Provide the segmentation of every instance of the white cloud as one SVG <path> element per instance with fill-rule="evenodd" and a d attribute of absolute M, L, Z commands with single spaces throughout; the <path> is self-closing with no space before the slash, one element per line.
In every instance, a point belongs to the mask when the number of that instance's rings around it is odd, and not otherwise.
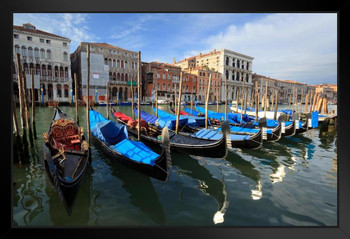
<path fill-rule="evenodd" d="M 16 13 L 14 16 L 14 25 L 21 25 L 24 23 L 29 22 L 34 25 L 38 29 L 65 37 L 69 38 L 71 40 L 70 47 L 70 51 L 72 52 L 76 49 L 80 42 L 87 41 L 96 41 L 100 38 L 95 35 L 89 31 L 88 22 L 88 14 L 49 14 L 51 13 L 43 14 L 34 14 L 36 13 L 25 14 Z"/>
<path fill-rule="evenodd" d="M 225 48 L 251 56 L 255 58 L 253 62 L 253 71 L 259 74 L 270 75 L 271 77 L 295 80 L 310 83 L 323 81 L 336 82 L 337 50 L 337 29 L 336 14 L 272 14 L 262 19 L 252 22 L 247 23 L 241 27 L 234 25 L 230 25 L 226 30 L 219 33 L 204 40 L 209 49 L 218 49 Z"/>

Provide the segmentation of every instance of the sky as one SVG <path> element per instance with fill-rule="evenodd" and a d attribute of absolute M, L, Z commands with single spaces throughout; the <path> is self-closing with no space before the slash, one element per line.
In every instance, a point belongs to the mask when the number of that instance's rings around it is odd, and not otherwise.
<path fill-rule="evenodd" d="M 80 42 L 103 42 L 126 49 L 134 51 L 141 51 L 141 60 L 146 62 L 157 61 L 167 63 L 172 63 L 174 58 L 177 62 L 185 58 L 212 51 L 214 49 L 219 50 L 224 48 L 253 57 L 252 72 L 258 74 L 281 80 L 293 80 L 308 84 L 337 83 L 337 13 L 274 13 L 270 14 L 260 13 L 140 13 L 15 13 L 13 19 L 13 25 L 21 25 L 28 22 L 34 25 L 38 29 L 56 34 L 71 39 L 70 48 L 71 53 L 75 51 Z"/>

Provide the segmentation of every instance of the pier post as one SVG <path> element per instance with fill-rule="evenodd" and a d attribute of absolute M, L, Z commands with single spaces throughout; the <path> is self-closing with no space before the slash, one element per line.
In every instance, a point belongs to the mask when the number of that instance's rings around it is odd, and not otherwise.
<path fill-rule="evenodd" d="M 29 135 L 28 134 L 30 146 L 33 146 L 33 136 L 30 121 L 29 108 L 28 101 L 28 93 L 26 85 L 26 77 L 24 72 L 23 71 L 23 76 L 22 81 L 23 79 L 24 100 L 25 112 L 26 128 L 28 129 Z M 33 74 L 33 69 L 31 73 Z"/>
<path fill-rule="evenodd" d="M 86 107 L 86 117 L 88 141 L 89 149 L 91 146 L 91 142 L 90 131 L 91 133 L 90 126 L 90 120 L 89 113 L 90 103 L 89 99 L 90 81 L 90 45 L 87 45 L 87 90 Z"/>
<path fill-rule="evenodd" d="M 31 84 L 32 88 L 31 94 L 32 98 L 32 106 L 31 104 L 32 112 L 32 121 L 33 135 L 34 139 L 38 138 L 37 137 L 36 131 L 35 116 L 35 98 L 34 81 L 34 76 L 33 71 L 35 70 L 32 70 Z"/>
<path fill-rule="evenodd" d="M 177 110 L 176 113 L 176 128 L 175 132 L 178 133 L 179 121 L 179 114 L 181 102 L 182 88 L 182 84 L 183 78 L 182 80 L 183 76 L 182 76 L 183 74 L 181 70 L 180 72 L 180 76 L 179 89 L 178 104 Z"/>
<path fill-rule="evenodd" d="M 20 60 L 20 56 L 17 52 L 16 56 L 17 64 L 17 74 L 19 93 L 19 100 L 20 114 L 20 118 L 22 133 L 22 140 L 24 148 L 27 148 L 28 145 L 26 128 L 25 127 L 25 121 L 24 104 L 23 89 L 23 85 L 22 76 L 21 78 L 22 73 Z"/>
<path fill-rule="evenodd" d="M 130 88 L 131 94 L 131 106 L 132 118 L 135 119 L 134 108 L 133 110 L 134 104 L 134 96 L 133 83 L 133 79 L 131 76 L 131 84 Z"/>
<path fill-rule="evenodd" d="M 75 113 L 76 123 L 79 124 L 78 106 L 78 91 L 77 76 L 75 72 L 74 74 L 73 78 L 74 76 L 75 92 Z"/>
<path fill-rule="evenodd" d="M 212 74 L 209 74 L 209 80 L 207 88 L 207 92 L 205 104 L 205 127 L 207 130 L 208 126 L 208 104 L 210 92 L 211 82 Z"/>
<path fill-rule="evenodd" d="M 279 91 L 278 90 L 274 91 L 276 92 L 275 101 L 275 107 L 274 111 L 275 109 L 274 116 L 274 120 L 277 120 L 277 116 L 278 106 L 279 95 Z"/>
<path fill-rule="evenodd" d="M 138 82 L 137 86 L 138 96 L 138 140 L 142 139 L 141 138 L 141 123 L 140 125 L 141 119 L 141 111 L 140 107 L 141 93 L 140 87 L 141 81 L 141 53 L 139 50 L 138 55 L 138 65 L 137 76 Z"/>

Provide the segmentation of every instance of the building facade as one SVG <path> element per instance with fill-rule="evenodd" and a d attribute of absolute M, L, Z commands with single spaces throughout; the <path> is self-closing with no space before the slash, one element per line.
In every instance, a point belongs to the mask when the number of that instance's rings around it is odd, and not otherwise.
<path fill-rule="evenodd" d="M 181 67 L 182 69 L 186 69 L 190 67 L 205 67 L 209 70 L 216 71 L 222 74 L 221 91 L 221 101 L 225 100 L 225 81 L 227 77 L 228 101 L 237 100 L 240 96 L 243 86 L 243 80 L 244 82 L 244 89 L 248 92 L 249 100 L 253 88 L 252 77 L 252 63 L 254 58 L 243 54 L 226 49 L 222 49 L 218 51 L 215 49 L 208 53 L 204 54 L 200 53 L 199 55 L 193 57 L 187 58 L 178 62 L 174 60 L 174 64 Z"/>
<path fill-rule="evenodd" d="M 27 88 L 31 89 L 31 73 L 34 69 L 34 78 L 35 100 L 42 102 L 42 95 L 45 101 L 54 101 L 69 102 L 71 99 L 72 80 L 71 82 L 71 65 L 69 55 L 69 45 L 71 41 L 69 38 L 64 37 L 36 29 L 36 26 L 26 23 L 21 26 L 13 26 L 13 56 L 14 69 L 13 73 L 14 91 L 18 98 L 18 85 L 16 59 L 16 53 L 20 54 L 20 61 L 22 70 L 25 72 Z M 42 88 L 43 96 L 41 93 Z"/>
<path fill-rule="evenodd" d="M 178 93 L 178 88 L 180 76 L 181 68 L 170 64 L 157 62 L 151 62 L 149 63 L 143 63 L 143 69 L 144 89 L 145 94 L 143 98 L 147 101 L 151 101 L 155 99 L 151 98 L 153 97 L 157 89 L 158 95 L 158 100 L 164 100 L 169 102 L 174 101 L 175 97 L 175 87 Z"/>
<path fill-rule="evenodd" d="M 110 99 L 121 101 L 130 101 L 132 96 L 131 93 L 131 79 L 134 86 L 137 80 L 138 57 L 138 53 L 105 43 L 93 43 L 81 42 L 75 52 L 71 54 L 72 72 L 76 74 L 78 87 L 78 99 L 85 99 L 87 95 L 87 46 L 90 45 L 90 72 L 89 93 L 90 99 L 95 101 L 104 100 L 107 92 L 107 82 L 110 85 L 109 92 Z"/>
<path fill-rule="evenodd" d="M 209 97 L 209 102 L 215 102 L 218 100 L 220 101 L 221 86 L 222 80 L 222 76 L 220 72 L 210 70 L 209 71 L 207 67 L 198 66 L 200 67 L 198 67 L 190 68 L 190 70 L 186 70 L 192 73 L 191 74 L 195 75 L 197 80 L 194 81 L 193 84 L 195 94 L 195 98 L 192 98 L 195 100 L 199 102 L 204 103 L 206 98 L 210 74 L 211 76 L 211 83 Z"/>
<path fill-rule="evenodd" d="M 299 82 L 288 80 L 280 80 L 256 74 L 253 74 L 252 83 L 253 81 L 254 91 L 255 91 L 257 85 L 258 89 L 257 90 L 260 96 L 260 103 L 261 101 L 261 97 L 265 94 L 267 85 L 267 95 L 270 99 L 273 94 L 274 96 L 277 89 L 278 91 L 278 95 L 279 103 L 286 104 L 290 101 L 292 101 L 293 93 L 293 89 L 297 94 L 296 96 L 299 103 L 301 99 L 304 103 L 305 96 L 309 90 L 308 85 Z"/>

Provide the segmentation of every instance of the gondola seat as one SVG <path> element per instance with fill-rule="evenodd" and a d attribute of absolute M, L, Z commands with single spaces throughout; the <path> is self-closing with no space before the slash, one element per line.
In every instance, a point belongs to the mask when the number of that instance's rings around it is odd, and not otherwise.
<path fill-rule="evenodd" d="M 80 150 L 80 130 L 78 126 L 74 123 L 74 121 L 66 119 L 59 119 L 52 124 L 51 129 L 49 136 L 49 141 L 52 147 L 57 149 L 62 148 L 65 150 L 70 149 Z"/>

